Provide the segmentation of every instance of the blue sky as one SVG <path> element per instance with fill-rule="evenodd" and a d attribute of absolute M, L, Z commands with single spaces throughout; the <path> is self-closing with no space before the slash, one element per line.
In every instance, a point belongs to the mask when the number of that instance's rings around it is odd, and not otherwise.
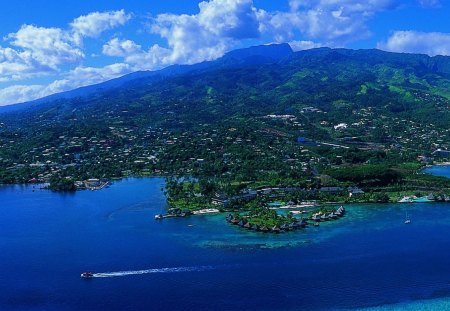
<path fill-rule="evenodd" d="M 55 93 L 108 80 L 138 70 L 155 70 L 174 64 L 189 64 L 217 58 L 232 49 L 261 44 L 288 42 L 295 51 L 323 46 L 355 48 L 376 48 L 397 52 L 423 53 L 430 55 L 450 55 L 450 5 L 443 1 L 435 0 L 273 0 L 166 0 L 162 1 L 148 0 L 79 0 L 22 0 L 2 2 L 2 14 L 0 21 L 0 105 L 4 105 L 27 101 Z"/>

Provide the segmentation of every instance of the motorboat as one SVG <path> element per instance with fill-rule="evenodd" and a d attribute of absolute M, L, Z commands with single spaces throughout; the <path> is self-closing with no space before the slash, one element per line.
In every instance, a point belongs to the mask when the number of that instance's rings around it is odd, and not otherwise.
<path fill-rule="evenodd" d="M 93 278 L 94 274 L 91 272 L 82 272 L 80 276 L 82 277 L 80 278 L 87 278 L 85 279 Z"/>
<path fill-rule="evenodd" d="M 404 223 L 406 224 L 410 224 L 411 222 L 411 220 L 407 212 L 406 215 Z"/>

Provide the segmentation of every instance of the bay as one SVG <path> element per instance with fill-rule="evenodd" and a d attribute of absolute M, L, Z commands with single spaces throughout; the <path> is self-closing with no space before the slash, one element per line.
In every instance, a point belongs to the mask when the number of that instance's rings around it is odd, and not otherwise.
<path fill-rule="evenodd" d="M 164 180 L 159 178 L 121 180 L 101 191 L 83 191 L 70 194 L 55 193 L 27 186 L 0 186 L 0 310 L 237 310 L 345 310 L 349 309 L 398 310 L 439 310 L 448 305 L 450 293 L 450 249 L 450 205 L 444 203 L 367 205 L 348 205 L 345 218 L 295 232 L 277 235 L 247 232 L 226 223 L 223 215 L 202 216 L 154 221 L 153 216 L 167 208 L 163 192 Z M 103 277 L 86 280 L 79 278 L 82 271 L 104 272 Z M 413 224 L 406 226 L 404 222 L 406 210 L 411 217 Z"/>

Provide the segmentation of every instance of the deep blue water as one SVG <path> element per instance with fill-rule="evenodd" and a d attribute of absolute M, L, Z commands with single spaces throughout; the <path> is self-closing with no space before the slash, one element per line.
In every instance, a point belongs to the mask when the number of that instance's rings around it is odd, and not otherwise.
<path fill-rule="evenodd" d="M 326 310 L 366 308 L 388 310 L 410 308 L 407 310 L 441 310 L 449 307 L 450 287 L 450 204 L 407 204 L 347 206 L 348 214 L 341 220 L 293 233 L 278 235 L 250 234 L 224 222 L 223 216 L 197 216 L 185 219 L 168 219 L 158 223 L 152 217 L 165 209 L 165 200 L 161 189 L 164 185 L 162 178 L 120 180 L 102 191 L 84 191 L 73 194 L 62 194 L 20 186 L 5 186 L 0 188 L 0 310 L 265 310 Z M 82 280 L 79 276 L 81 271 L 107 272 L 130 271 L 151 269 L 150 273 Z M 406 209 L 411 216 L 412 225 L 403 225 Z"/>

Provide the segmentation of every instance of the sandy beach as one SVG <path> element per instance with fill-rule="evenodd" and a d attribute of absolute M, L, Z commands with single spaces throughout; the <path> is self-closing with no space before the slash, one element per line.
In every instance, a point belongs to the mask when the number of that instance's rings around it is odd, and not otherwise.
<path fill-rule="evenodd" d="M 198 215 L 214 213 L 218 213 L 221 212 L 217 209 L 204 209 L 200 210 L 191 212 L 195 215 Z"/>

